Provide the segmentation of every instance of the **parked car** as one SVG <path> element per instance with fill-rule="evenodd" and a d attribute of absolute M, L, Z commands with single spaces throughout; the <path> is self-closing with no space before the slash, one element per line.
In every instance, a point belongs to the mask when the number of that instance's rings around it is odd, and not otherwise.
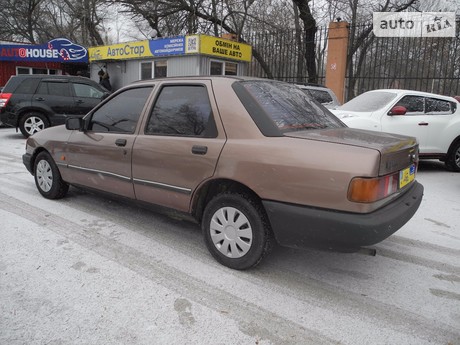
<path fill-rule="evenodd" d="M 87 78 L 74 76 L 46 75 L 18 75 L 11 77 L 0 94 L 0 118 L 4 125 L 19 128 L 22 134 L 27 137 L 45 128 L 65 123 L 65 119 L 71 116 L 83 116 L 110 93 L 97 83 Z"/>
<path fill-rule="evenodd" d="M 453 171 L 460 172 L 460 111 L 459 102 L 452 97 L 443 96 L 435 94 L 408 90 L 383 89 L 366 92 L 360 95 L 346 103 L 332 112 L 350 127 L 408 135 L 417 137 L 420 147 L 420 159 L 438 159 L 445 162 L 446 166 Z"/>
<path fill-rule="evenodd" d="M 297 84 L 297 86 L 303 90 L 307 94 L 327 108 L 334 109 L 341 105 L 334 92 L 330 89 L 324 86 L 317 84 Z"/>
<path fill-rule="evenodd" d="M 117 91 L 84 117 L 67 119 L 66 125 L 45 129 L 28 138 L 23 163 L 34 176 L 37 189 L 45 198 L 56 199 L 64 197 L 71 185 L 108 193 L 149 204 L 156 204 L 195 219 L 201 224 L 205 242 L 211 254 L 222 264 L 235 269 L 244 269 L 257 265 L 268 252 L 274 242 L 293 247 L 315 247 L 328 250 L 355 251 L 383 240 L 403 226 L 415 213 L 422 199 L 423 187 L 415 179 L 418 157 L 418 146 L 415 138 L 353 129 L 348 128 L 321 105 L 313 101 L 294 85 L 270 80 L 239 77 L 190 77 L 160 79 L 136 82 Z"/>

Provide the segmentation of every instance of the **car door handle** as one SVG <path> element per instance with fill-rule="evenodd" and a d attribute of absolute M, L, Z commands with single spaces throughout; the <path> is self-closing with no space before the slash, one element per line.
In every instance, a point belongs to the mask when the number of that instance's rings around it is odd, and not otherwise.
<path fill-rule="evenodd" d="M 127 142 L 127 140 L 125 139 L 117 139 L 115 142 L 116 145 L 120 147 L 122 147 L 126 146 Z"/>
<path fill-rule="evenodd" d="M 35 100 L 40 101 L 45 101 L 45 99 L 41 97 L 36 97 Z"/>
<path fill-rule="evenodd" d="M 420 126 L 427 126 L 430 124 L 426 122 L 421 122 L 417 124 Z"/>
<path fill-rule="evenodd" d="M 207 153 L 207 146 L 203 146 L 195 145 L 192 148 L 192 152 L 193 154 L 204 155 Z"/>

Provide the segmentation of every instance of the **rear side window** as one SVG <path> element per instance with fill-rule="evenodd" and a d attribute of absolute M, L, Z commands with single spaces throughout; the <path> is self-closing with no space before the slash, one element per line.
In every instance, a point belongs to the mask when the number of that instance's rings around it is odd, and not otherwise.
<path fill-rule="evenodd" d="M 213 117 L 210 103 L 206 87 L 202 85 L 170 85 L 162 88 L 152 111 L 145 133 L 159 135 L 199 137 L 216 137 L 217 133 Z"/>
<path fill-rule="evenodd" d="M 19 85 L 14 92 L 20 94 L 31 94 L 35 93 L 36 90 L 40 79 L 34 78 L 30 78 L 32 79 L 24 79 Z"/>
<path fill-rule="evenodd" d="M 43 81 L 42 81 L 39 86 L 37 92 L 38 94 L 47 95 L 70 97 L 71 95 L 69 88 L 69 84 L 70 83 L 66 82 Z"/>
<path fill-rule="evenodd" d="M 108 101 L 96 110 L 91 117 L 88 129 L 97 132 L 131 133 L 134 133 L 138 120 L 146 102 L 153 88 L 154 87 L 143 87 L 141 88 L 137 88 L 129 89 L 117 95 Z"/>
<path fill-rule="evenodd" d="M 433 98 L 426 98 L 426 113 L 436 115 L 436 114 L 443 115 L 452 114 L 453 112 L 450 105 L 454 103 L 444 100 Z"/>
<path fill-rule="evenodd" d="M 313 98 L 322 104 L 332 103 L 333 101 L 333 100 L 330 94 L 326 91 L 319 90 L 313 89 L 309 89 L 311 90 L 308 90 Z"/>
<path fill-rule="evenodd" d="M 104 93 L 103 91 L 98 89 L 95 87 L 82 83 L 72 83 L 72 86 L 74 90 L 74 92 L 77 97 L 98 98 L 100 98 L 99 99 L 103 97 Z"/>

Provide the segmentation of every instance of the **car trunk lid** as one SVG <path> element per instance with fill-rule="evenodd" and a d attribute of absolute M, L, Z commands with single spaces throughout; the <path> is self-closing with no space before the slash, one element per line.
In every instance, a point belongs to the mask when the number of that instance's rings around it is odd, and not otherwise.
<path fill-rule="evenodd" d="M 405 168 L 418 162 L 418 146 L 416 138 L 394 134 L 347 128 L 338 128 L 336 129 L 315 130 L 284 133 L 285 136 L 295 138 L 322 141 L 327 142 L 373 149 L 379 151 L 381 156 L 379 171 L 379 175 L 385 175 Z"/>

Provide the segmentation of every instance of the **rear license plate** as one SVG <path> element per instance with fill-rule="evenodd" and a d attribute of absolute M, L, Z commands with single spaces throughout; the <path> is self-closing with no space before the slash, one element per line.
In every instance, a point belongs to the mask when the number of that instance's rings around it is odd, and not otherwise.
<path fill-rule="evenodd" d="M 412 165 L 400 171 L 399 178 L 399 187 L 400 189 L 407 185 L 415 179 L 415 165 Z"/>

